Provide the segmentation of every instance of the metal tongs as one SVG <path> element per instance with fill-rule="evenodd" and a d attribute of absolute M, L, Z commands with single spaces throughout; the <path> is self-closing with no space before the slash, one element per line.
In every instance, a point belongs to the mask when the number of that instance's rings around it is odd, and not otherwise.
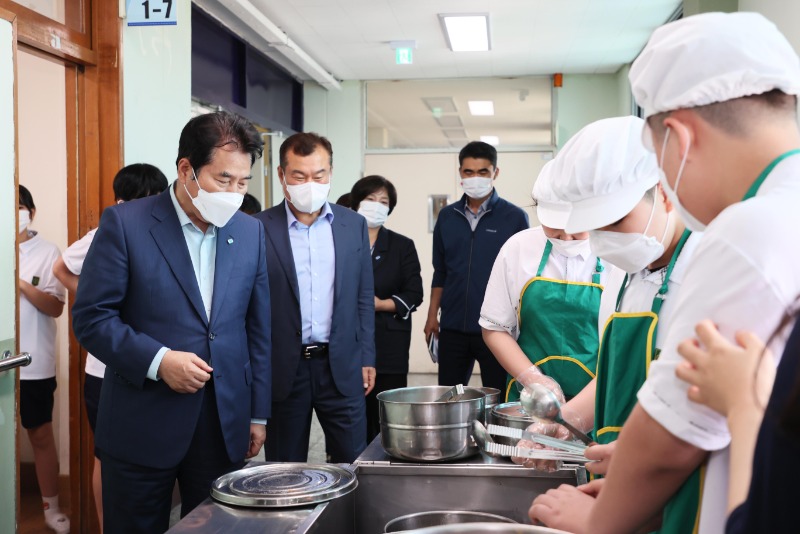
<path fill-rule="evenodd" d="M 525 439 L 544 446 L 575 454 L 583 455 L 587 447 L 586 445 L 572 441 L 568 441 L 537 433 L 530 432 L 515 428 L 493 424 L 489 424 L 487 429 L 490 434 L 502 436 L 515 439 Z"/>
<path fill-rule="evenodd" d="M 452 402 L 460 400 L 465 391 L 463 384 L 457 384 L 447 391 L 433 402 Z"/>
<path fill-rule="evenodd" d="M 502 456 L 529 458 L 534 459 L 563 461 L 573 463 L 585 463 L 589 461 L 581 454 L 555 450 L 535 449 L 520 447 L 515 447 L 498 443 L 491 442 L 487 442 L 485 447 L 486 451 L 495 454 Z"/>

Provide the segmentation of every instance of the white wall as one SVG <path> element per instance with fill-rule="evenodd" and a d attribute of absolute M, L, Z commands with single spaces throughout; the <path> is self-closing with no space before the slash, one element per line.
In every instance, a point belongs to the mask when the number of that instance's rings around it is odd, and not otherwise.
<path fill-rule="evenodd" d="M 388 220 L 386 227 L 412 239 L 416 246 L 421 265 L 425 301 L 412 317 L 413 325 L 410 366 L 410 372 L 436 372 L 436 367 L 431 361 L 425 345 L 423 330 L 428 311 L 428 302 L 432 277 L 432 235 L 428 230 L 428 195 L 433 194 L 449 194 L 453 202 L 461 196 L 458 173 L 458 155 L 454 153 L 435 154 L 413 154 L 367 155 L 365 159 L 365 175 L 378 174 L 391 180 L 398 192 L 398 204 Z M 530 194 L 535 178 L 551 153 L 499 153 L 497 167 L 501 170 L 495 185 L 501 196 L 525 209 L 534 225 L 538 224 L 532 211 Z"/>
<path fill-rule="evenodd" d="M 67 227 L 67 175 L 65 67 L 61 63 L 19 48 L 18 55 L 19 84 L 18 88 L 19 182 L 30 190 L 37 208 L 31 229 L 38 231 L 42 238 L 56 244 L 62 252 L 68 244 Z M 58 387 L 56 391 L 53 415 L 53 424 L 59 456 L 61 474 L 69 473 L 69 351 L 68 310 L 65 305 L 65 311 L 57 320 L 58 327 L 56 349 Z M 33 456 L 27 436 L 23 431 L 20 443 L 20 461 L 33 462 Z"/>
<path fill-rule="evenodd" d="M 588 124 L 600 119 L 630 114 L 630 105 L 625 109 L 621 109 L 625 102 L 620 89 L 622 83 L 628 84 L 627 75 L 622 78 L 616 74 L 598 74 L 596 75 L 563 75 L 563 87 L 556 89 L 556 106 L 557 112 L 556 135 L 557 147 L 562 147 L 575 133 Z"/>
<path fill-rule="evenodd" d="M 143 162 L 159 167 L 171 182 L 176 176 L 176 159 L 180 132 L 190 118 L 191 94 L 191 2 L 175 2 L 172 9 L 177 9 L 177 26 L 128 27 L 123 19 L 122 42 L 122 59 L 124 107 L 124 160 L 126 165 Z"/>
<path fill-rule="evenodd" d="M 333 161 L 333 175 L 329 199 L 332 203 L 341 195 L 349 191 L 354 183 L 364 175 L 364 136 L 363 83 L 359 81 L 348 81 L 341 83 L 343 89 L 328 91 L 314 82 L 305 82 L 304 87 L 304 132 L 315 132 L 328 138 L 331 142 L 334 154 Z M 282 200 L 281 190 L 279 185 L 275 190 L 276 201 Z M 282 140 L 274 139 L 276 153 Z"/>
<path fill-rule="evenodd" d="M 800 2 L 781 0 L 739 0 L 738 5 L 740 11 L 750 11 L 760 13 L 772 21 L 786 37 L 797 52 L 800 53 Z"/>
<path fill-rule="evenodd" d="M 632 110 L 633 102 L 633 97 L 628 76 L 630 69 L 630 65 L 628 64 L 622 66 L 616 74 L 617 98 L 617 108 L 619 116 L 626 115 L 630 115 Z"/>

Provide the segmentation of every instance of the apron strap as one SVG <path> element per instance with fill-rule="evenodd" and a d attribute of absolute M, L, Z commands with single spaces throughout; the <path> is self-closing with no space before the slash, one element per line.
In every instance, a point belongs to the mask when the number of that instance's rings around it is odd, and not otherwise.
<path fill-rule="evenodd" d="M 601 274 L 604 270 L 604 267 L 599 257 L 597 257 L 596 262 L 595 271 L 592 276 L 592 283 L 600 285 L 600 280 Z"/>
<path fill-rule="evenodd" d="M 668 283 L 677 260 L 686 242 L 691 234 L 691 230 L 685 229 L 669 262 L 661 287 L 653 300 L 651 311 L 657 315 L 658 315 L 669 288 Z"/>
<path fill-rule="evenodd" d="M 629 276 L 630 276 L 627 272 L 622 283 L 619 290 L 615 308 L 615 312 L 619 313 L 622 300 L 625 292 L 629 284 Z"/>
<path fill-rule="evenodd" d="M 761 173 L 750 187 L 743 197 L 742 201 L 744 201 L 755 196 L 761 185 L 774 168 L 776 166 L 783 160 L 789 157 L 800 153 L 800 149 L 793 149 L 780 155 L 771 162 Z"/>
<path fill-rule="evenodd" d="M 536 276 L 541 277 L 544 269 L 546 265 L 552 249 L 552 243 L 548 240 L 547 240 L 539 266 L 537 272 Z"/>

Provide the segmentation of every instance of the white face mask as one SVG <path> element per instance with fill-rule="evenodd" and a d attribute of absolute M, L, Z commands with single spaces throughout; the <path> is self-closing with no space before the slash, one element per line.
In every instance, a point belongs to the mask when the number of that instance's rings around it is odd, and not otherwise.
<path fill-rule="evenodd" d="M 389 207 L 379 202 L 363 200 L 359 205 L 358 213 L 366 218 L 369 229 L 370 228 L 377 228 L 383 225 L 387 220 L 389 212 Z"/>
<path fill-rule="evenodd" d="M 569 240 L 569 241 L 548 237 L 548 239 L 551 243 L 555 251 L 560 254 L 567 257 L 575 257 L 581 254 L 585 256 L 590 253 L 590 244 L 587 239 L 579 240 Z"/>
<path fill-rule="evenodd" d="M 325 203 L 328 197 L 330 189 L 330 181 L 327 183 L 320 183 L 310 180 L 302 184 L 292 185 L 286 183 L 284 177 L 284 184 L 289 195 L 288 201 L 300 212 L 310 214 L 315 212 L 321 208 Z"/>
<path fill-rule="evenodd" d="M 493 186 L 493 178 L 475 177 L 473 178 L 463 178 L 461 181 L 462 189 L 467 196 L 474 199 L 480 199 L 486 197 L 491 193 Z"/>
<path fill-rule="evenodd" d="M 659 164 L 659 180 L 670 202 L 675 206 L 678 213 L 688 229 L 694 232 L 702 232 L 706 229 L 706 225 L 697 219 L 690 213 L 686 209 L 680 202 L 677 195 L 677 191 L 680 183 L 691 143 L 690 139 L 680 165 L 677 176 L 674 191 L 670 186 L 663 168 L 664 155 L 671 128 L 667 128 L 661 152 L 661 160 Z"/>
<path fill-rule="evenodd" d="M 194 169 L 192 169 L 193 176 L 198 186 L 198 195 L 192 198 L 184 182 L 184 188 L 202 217 L 207 222 L 217 227 L 224 227 L 239 209 L 244 199 L 244 195 L 232 192 L 219 192 L 211 193 L 207 192 L 201 188 Z"/>
<path fill-rule="evenodd" d="M 667 234 L 671 217 L 671 212 L 668 213 L 664 231 L 660 240 L 646 234 L 652 221 L 655 210 L 655 201 L 644 233 L 629 233 L 597 230 L 589 232 L 592 252 L 598 256 L 630 274 L 640 272 L 663 255 L 665 250 L 663 242 Z"/>
<path fill-rule="evenodd" d="M 26 231 L 31 221 L 30 216 L 30 212 L 26 209 L 19 209 L 18 221 L 19 229 L 19 233 L 21 234 Z"/>

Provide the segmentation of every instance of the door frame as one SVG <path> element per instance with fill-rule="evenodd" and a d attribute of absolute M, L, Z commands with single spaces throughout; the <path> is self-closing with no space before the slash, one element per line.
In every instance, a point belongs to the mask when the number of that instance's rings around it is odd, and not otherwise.
<path fill-rule="evenodd" d="M 114 197 L 111 179 L 123 164 L 122 111 L 121 22 L 117 2 L 99 0 L 79 2 L 82 12 L 74 15 L 83 21 L 83 32 L 79 32 L 8 0 L 0 0 L 0 16 L 14 25 L 14 58 L 19 42 L 64 61 L 66 84 L 67 193 L 68 241 L 72 243 L 98 225 L 103 206 L 113 205 Z M 70 331 L 69 356 L 69 401 L 70 495 L 73 532 L 99 532 L 92 489 L 91 471 L 94 461 L 93 437 L 86 418 L 83 400 L 84 369 L 86 354 Z M 59 48 L 52 47 L 52 36 L 59 36 Z M 15 78 L 15 125 L 18 119 Z M 18 139 L 15 180 L 18 185 Z M 19 481 L 17 481 L 17 513 L 19 517 Z"/>
<path fill-rule="evenodd" d="M 12 31 L 12 47 L 13 91 L 14 152 L 14 206 L 18 206 L 19 150 L 17 120 L 18 118 L 18 104 L 17 95 L 18 87 L 17 64 L 17 51 L 18 31 L 17 18 L 15 14 L 0 7 L 0 19 L 10 22 Z M 13 424 L 15 455 L 15 468 L 14 466 L 16 492 L 15 501 L 15 524 L 19 525 L 20 507 L 20 482 L 18 464 L 19 466 L 19 441 L 20 437 L 17 431 L 17 414 L 15 409 L 13 414 L 14 420 Z M 15 354 L 19 354 L 19 306 L 15 304 Z M 19 373 L 15 372 L 14 403 L 15 407 L 19 407 Z M 15 290 L 15 302 L 19 303 L 19 288 L 17 283 Z M 18 254 L 15 263 L 15 273 L 18 272 Z M 18 250 L 18 235 L 15 239 L 15 250 Z"/>

